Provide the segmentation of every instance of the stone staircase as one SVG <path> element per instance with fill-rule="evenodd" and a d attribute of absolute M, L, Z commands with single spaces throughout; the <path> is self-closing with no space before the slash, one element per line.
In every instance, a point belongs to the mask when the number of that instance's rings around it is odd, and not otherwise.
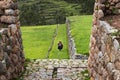
<path fill-rule="evenodd" d="M 64 59 L 60 60 L 56 59 L 36 59 L 38 60 L 33 60 L 29 62 L 24 75 L 22 78 L 24 80 L 86 80 L 84 79 L 89 77 L 87 71 L 87 62 L 89 61 L 85 60 L 81 60 L 75 59 L 76 60 L 70 59 Z"/>

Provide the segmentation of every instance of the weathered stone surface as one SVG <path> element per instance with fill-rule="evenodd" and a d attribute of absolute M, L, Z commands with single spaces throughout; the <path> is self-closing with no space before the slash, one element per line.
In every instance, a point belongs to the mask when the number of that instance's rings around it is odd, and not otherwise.
<path fill-rule="evenodd" d="M 116 61 L 115 64 L 116 69 L 120 70 L 120 61 Z"/>
<path fill-rule="evenodd" d="M 0 45 L 0 61 L 2 61 L 4 56 L 3 52 L 2 48 L 3 49 Z"/>
<path fill-rule="evenodd" d="M 15 9 L 17 10 L 10 9 L 6 9 L 5 11 L 5 15 L 11 15 L 18 16 L 19 12 L 19 10 Z"/>
<path fill-rule="evenodd" d="M 10 23 L 13 24 L 11 23 L 16 23 L 18 20 L 18 18 L 14 16 L 1 16 L 0 20 L 2 21 L 0 22 Z"/>
<path fill-rule="evenodd" d="M 12 9 L 6 9 L 5 12 L 6 15 L 14 15 L 15 11 Z"/>
<path fill-rule="evenodd" d="M 4 9 L 2 8 L 7 8 L 11 5 L 9 5 L 4 1 L 0 1 L 0 8 Z"/>
<path fill-rule="evenodd" d="M 4 13 L 4 12 L 1 8 L 0 10 L 0 15 L 3 15 Z"/>
<path fill-rule="evenodd" d="M 50 60 L 44 59 L 41 59 L 35 60 L 35 62 L 33 61 L 34 62 L 30 62 L 30 65 L 29 63 L 27 68 L 26 66 L 26 71 L 24 75 L 23 80 L 85 80 L 86 77 L 89 77 L 88 73 L 84 73 L 85 70 L 86 72 L 87 66 L 87 60 L 83 61 L 82 60 L 70 59 L 71 60 L 67 59 L 60 60 L 56 59 L 48 59 Z M 60 66 L 56 67 L 56 63 L 60 63 L 58 64 L 63 66 Z M 55 73 L 54 71 L 55 67 L 57 69 Z M 81 65 L 83 64 L 84 66 Z M 47 65 L 47 69 L 46 67 Z M 68 65 L 65 65 L 66 64 Z M 71 67 L 68 67 L 69 66 Z"/>
<path fill-rule="evenodd" d="M 0 63 L 0 74 L 4 74 L 5 73 L 5 69 L 3 64 L 2 63 L 1 61 Z"/>
<path fill-rule="evenodd" d="M 102 17 L 104 17 L 104 14 L 102 10 L 98 10 L 98 16 L 100 20 Z"/>
<path fill-rule="evenodd" d="M 117 3 L 115 7 L 118 8 L 120 8 L 120 3 Z"/>
<path fill-rule="evenodd" d="M 17 9 L 18 8 L 17 4 L 12 1 L 13 0 L 3 0 L 5 1 L 0 1 L 0 8 L 3 9 L 9 9 L 7 8 Z"/>
<path fill-rule="evenodd" d="M 0 78 L 0 80 L 7 80 L 7 78 L 3 75 L 1 75 Z"/>
<path fill-rule="evenodd" d="M 106 0 L 99 0 L 100 3 L 104 3 Z"/>
<path fill-rule="evenodd" d="M 23 66 L 25 59 L 23 51 L 21 35 L 20 29 L 19 14 L 18 6 L 17 5 L 16 0 L 0 0 L 0 80 L 12 80 L 13 78 L 17 78 L 20 74 L 20 73 L 24 71 L 24 66 Z"/>
<path fill-rule="evenodd" d="M 120 47 L 119 42 L 115 39 L 114 38 L 113 44 L 115 48 L 115 49 L 117 52 Z"/>
<path fill-rule="evenodd" d="M 99 9 L 104 10 L 105 10 L 105 5 L 103 4 L 99 4 Z"/>
<path fill-rule="evenodd" d="M 117 66 L 120 66 L 120 44 L 119 39 L 116 39 L 116 37 L 120 38 L 120 34 L 117 34 L 118 33 L 120 32 L 119 21 L 120 16 L 118 15 L 120 14 L 119 10 L 120 4 L 120 0 L 96 0 L 95 6 L 94 8 L 93 19 L 93 23 L 92 32 L 90 40 L 90 55 L 88 61 L 88 68 L 91 78 L 91 80 L 119 80 L 120 78 L 120 68 Z M 116 32 L 116 35 L 113 34 L 115 34 Z"/>

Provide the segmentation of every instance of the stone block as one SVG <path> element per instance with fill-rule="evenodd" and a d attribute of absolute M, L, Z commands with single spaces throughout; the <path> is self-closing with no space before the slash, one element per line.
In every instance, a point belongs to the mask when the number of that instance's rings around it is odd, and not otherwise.
<path fill-rule="evenodd" d="M 1 22 L 12 24 L 16 23 L 18 20 L 18 18 L 14 16 L 1 16 L 0 21 L 1 19 Z"/>
<path fill-rule="evenodd" d="M 17 31 L 17 28 L 15 24 L 12 24 L 8 26 L 9 30 L 11 33 L 11 35 L 15 35 Z"/>
<path fill-rule="evenodd" d="M 104 15 L 103 10 L 98 10 L 98 18 L 100 19 L 104 17 Z"/>
<path fill-rule="evenodd" d="M 4 56 L 3 51 L 3 49 L 0 45 L 0 61 L 2 61 Z"/>
<path fill-rule="evenodd" d="M 14 15 L 15 13 L 16 12 L 12 9 L 6 9 L 5 11 L 5 15 Z"/>
<path fill-rule="evenodd" d="M 3 75 L 1 75 L 0 78 L 0 80 L 7 80 L 7 78 Z"/>
<path fill-rule="evenodd" d="M 97 2 L 101 3 L 105 3 L 106 0 L 100 0 Z"/>
<path fill-rule="evenodd" d="M 115 64 L 115 68 L 118 70 L 120 70 L 120 61 L 116 61 Z"/>
<path fill-rule="evenodd" d="M 0 74 L 5 74 L 6 70 L 3 63 L 0 61 Z"/>
<path fill-rule="evenodd" d="M 1 8 L 0 10 L 0 15 L 3 15 L 4 13 L 4 12 Z"/>

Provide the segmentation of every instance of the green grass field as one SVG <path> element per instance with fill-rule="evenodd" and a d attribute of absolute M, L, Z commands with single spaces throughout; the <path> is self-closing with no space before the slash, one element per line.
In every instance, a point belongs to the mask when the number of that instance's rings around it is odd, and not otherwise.
<path fill-rule="evenodd" d="M 25 27 L 21 27 L 22 33 L 22 35 L 24 50 L 26 58 L 34 59 L 39 58 L 43 59 L 44 58 L 46 57 L 46 54 L 50 45 L 54 31 L 56 27 L 56 25 L 51 25 L 47 26 L 37 26 Z"/>
<path fill-rule="evenodd" d="M 47 26 L 37 26 L 25 27 L 21 27 L 22 33 L 23 42 L 25 54 L 26 58 L 35 59 L 40 58 L 42 59 L 46 58 L 47 53 L 50 45 L 51 44 L 54 33 L 55 30 L 57 25 L 51 25 Z M 66 33 L 66 29 L 65 25 L 60 25 L 58 28 L 58 33 L 55 39 L 55 41 L 51 52 L 50 53 L 49 58 L 51 59 L 55 58 L 56 59 L 66 59 L 70 58 L 68 56 L 67 44 Z M 61 39 L 62 43 L 63 41 L 64 47 L 62 51 L 58 51 L 57 46 L 58 41 L 60 41 Z"/>
<path fill-rule="evenodd" d="M 54 42 L 53 48 L 50 54 L 49 58 L 51 58 L 54 59 L 52 58 L 59 59 L 68 59 L 69 58 L 68 51 L 68 45 L 66 33 L 66 28 L 65 24 L 60 24 L 58 27 L 58 32 Z M 57 45 L 59 41 L 62 41 L 63 45 L 63 47 L 62 51 L 60 51 L 57 49 Z"/>
<path fill-rule="evenodd" d="M 72 36 L 74 39 L 76 44 L 77 52 L 83 54 L 87 54 L 88 55 L 89 50 L 89 46 L 90 36 L 92 24 L 92 16 L 90 15 L 86 15 L 84 16 L 73 16 L 69 17 L 69 18 L 71 22 L 71 32 Z"/>
<path fill-rule="evenodd" d="M 46 58 L 47 53 L 50 45 L 51 44 L 54 33 L 55 30 L 57 25 L 47 25 L 43 26 L 35 26 L 25 27 L 21 27 L 22 33 L 22 35 L 24 50 L 26 58 L 35 59 L 39 58 L 43 59 Z M 69 18 L 71 22 L 71 30 L 72 36 L 74 39 L 76 44 L 77 52 L 83 54 L 88 54 L 89 49 L 89 45 L 90 35 L 92 23 L 92 17 L 91 15 L 88 15 L 84 16 L 75 16 L 69 17 Z M 60 24 L 60 26 L 58 28 L 58 33 L 55 39 L 53 47 L 50 53 L 49 58 L 51 59 L 55 58 L 56 59 L 67 59 L 69 58 L 68 51 L 68 44 L 66 34 L 66 29 L 65 24 Z M 64 46 L 62 51 L 58 51 L 57 46 L 57 45 L 59 41 L 62 41 Z"/>

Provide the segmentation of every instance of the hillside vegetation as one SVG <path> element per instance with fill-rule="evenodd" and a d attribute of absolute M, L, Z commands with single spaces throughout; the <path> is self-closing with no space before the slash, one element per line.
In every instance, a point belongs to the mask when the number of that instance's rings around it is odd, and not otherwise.
<path fill-rule="evenodd" d="M 42 25 L 49 24 L 64 23 L 65 21 L 66 16 L 70 16 L 84 14 L 92 14 L 93 10 L 93 6 L 94 0 L 18 0 L 19 2 L 19 7 L 21 12 L 20 15 L 21 24 L 24 25 Z"/>

